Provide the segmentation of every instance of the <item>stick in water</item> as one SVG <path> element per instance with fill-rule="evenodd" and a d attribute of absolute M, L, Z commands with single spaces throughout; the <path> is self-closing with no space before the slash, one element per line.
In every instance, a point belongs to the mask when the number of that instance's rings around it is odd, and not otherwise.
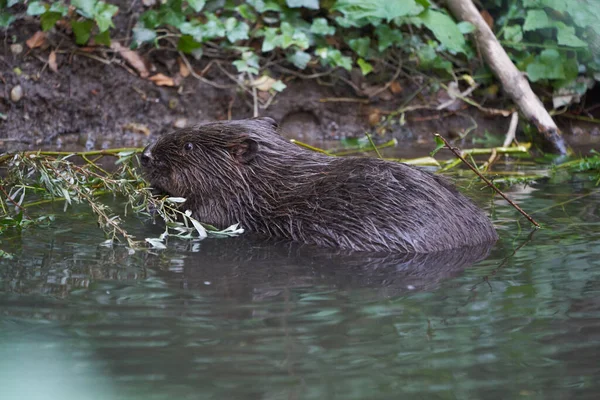
<path fill-rule="evenodd" d="M 540 228 L 540 226 L 536 221 L 509 198 L 501 191 L 490 181 L 486 178 L 473 166 L 469 162 L 464 159 L 460 153 L 457 148 L 452 147 L 445 138 L 438 134 L 434 135 L 444 142 L 445 146 L 465 164 L 490 187 L 529 220 L 532 224 L 538 228 Z"/>

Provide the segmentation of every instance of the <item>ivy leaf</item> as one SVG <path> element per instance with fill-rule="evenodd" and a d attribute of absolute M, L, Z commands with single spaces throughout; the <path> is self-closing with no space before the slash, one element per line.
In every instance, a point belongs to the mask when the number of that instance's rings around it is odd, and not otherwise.
<path fill-rule="evenodd" d="M 225 27 L 222 21 L 217 17 L 213 14 L 207 14 L 208 21 L 203 26 L 204 39 L 209 40 L 215 38 L 220 38 L 224 37 L 226 32 Z"/>
<path fill-rule="evenodd" d="M 41 3 L 37 1 L 30 3 L 27 9 L 26 14 L 32 16 L 36 16 L 44 14 L 46 11 L 46 7 Z"/>
<path fill-rule="evenodd" d="M 72 20 L 71 23 L 72 30 L 75 35 L 76 43 L 79 45 L 85 45 L 88 41 L 90 37 L 92 29 L 94 25 L 93 21 L 89 20 L 80 21 Z"/>
<path fill-rule="evenodd" d="M 94 37 L 94 42 L 97 44 L 101 44 L 110 47 L 111 42 L 110 35 L 108 30 L 105 31 L 101 33 L 100 33 Z"/>
<path fill-rule="evenodd" d="M 364 76 L 365 76 L 370 73 L 373 69 L 373 66 L 368 62 L 361 58 L 360 57 L 357 61 L 357 63 L 360 68 L 363 75 Z"/>
<path fill-rule="evenodd" d="M 281 92 L 287 87 L 281 80 L 277 80 L 272 86 L 271 88 L 278 92 Z"/>
<path fill-rule="evenodd" d="M 461 33 L 464 35 L 474 32 L 476 28 L 475 27 L 472 23 L 465 21 L 461 21 L 463 22 L 459 22 L 457 25 Z"/>
<path fill-rule="evenodd" d="M 40 17 L 42 29 L 43 31 L 47 31 L 53 28 L 57 21 L 62 18 L 61 14 L 57 12 L 46 12 Z"/>
<path fill-rule="evenodd" d="M 192 36 L 188 35 L 182 35 L 179 40 L 177 45 L 177 49 L 185 53 L 189 54 L 198 49 L 202 47 L 202 44 L 197 42 Z"/>
<path fill-rule="evenodd" d="M 327 20 L 324 18 L 318 18 L 314 19 L 309 31 L 315 34 L 324 36 L 331 35 L 335 34 L 335 27 L 329 26 Z"/>
<path fill-rule="evenodd" d="M 550 20 L 547 14 L 544 10 L 535 9 L 528 11 L 523 28 L 524 31 L 531 31 L 540 29 L 549 28 L 554 26 L 553 21 Z"/>
<path fill-rule="evenodd" d="M 227 38 L 229 42 L 234 43 L 240 40 L 244 40 L 249 38 L 248 34 L 249 32 L 249 27 L 247 23 L 237 21 L 235 18 L 231 17 L 226 20 L 225 27 L 227 34 Z"/>
<path fill-rule="evenodd" d="M 421 13 L 425 8 L 413 0 L 372 0 L 368 1 L 362 0 L 338 0 L 332 9 L 342 12 L 347 19 L 351 22 L 364 18 L 379 18 L 389 21 L 399 17 L 415 16 Z"/>
<path fill-rule="evenodd" d="M 279 29 L 269 27 L 264 29 L 261 33 L 264 37 L 261 50 L 263 52 L 268 52 L 273 50 L 278 47 L 281 47 L 281 37 L 279 34 Z"/>
<path fill-rule="evenodd" d="M 523 39 L 523 34 L 522 27 L 519 25 L 510 25 L 512 26 L 507 26 L 504 31 L 503 35 L 506 40 L 516 42 L 521 42 Z"/>
<path fill-rule="evenodd" d="M 547 49 L 542 51 L 535 61 L 529 64 L 526 70 L 530 81 L 535 82 L 544 79 L 564 79 L 565 77 L 563 63 L 559 51 L 552 49 Z"/>
<path fill-rule="evenodd" d="M 403 38 L 401 31 L 396 29 L 392 29 L 388 24 L 384 24 L 377 26 L 375 32 L 378 38 L 378 51 L 382 52 L 394 44 L 402 43 L 401 42 Z"/>
<path fill-rule="evenodd" d="M 435 35 L 436 39 L 450 50 L 456 52 L 464 52 L 465 44 L 465 39 L 454 20 L 446 14 L 431 10 L 431 9 L 419 16 L 423 24 Z"/>
<path fill-rule="evenodd" d="M 204 8 L 206 1 L 204 0 L 189 0 L 187 1 L 189 5 L 195 12 L 199 12 Z"/>
<path fill-rule="evenodd" d="M 179 26 L 181 33 L 192 36 L 194 40 L 198 42 L 202 42 L 203 40 L 203 30 L 201 25 L 197 23 L 187 22 L 185 22 Z"/>
<path fill-rule="evenodd" d="M 305 69 L 307 65 L 310 61 L 311 59 L 311 55 L 303 51 L 296 51 L 296 52 L 290 55 L 288 55 L 287 59 L 291 62 L 292 62 L 295 67 L 301 70 Z"/>
<path fill-rule="evenodd" d="M 156 37 L 156 33 L 154 30 L 145 28 L 139 26 L 133 27 L 133 40 L 136 46 L 138 46 L 145 42 L 153 41 Z"/>
<path fill-rule="evenodd" d="M 15 17 L 12 15 L 3 11 L 0 11 L 0 28 L 5 28 L 9 27 L 12 22 L 14 21 Z"/>
<path fill-rule="evenodd" d="M 339 66 L 349 71 L 352 69 L 352 59 L 349 57 L 343 55 L 339 50 L 331 48 L 318 48 L 315 52 L 320 58 L 328 64 L 335 67 Z"/>
<path fill-rule="evenodd" d="M 96 5 L 97 1 L 98 0 L 72 0 L 71 3 L 73 6 L 77 8 L 79 13 L 85 17 L 89 19 L 92 19 L 94 14 L 94 6 Z"/>
<path fill-rule="evenodd" d="M 239 72 L 248 72 L 254 74 L 258 74 L 259 63 L 258 57 L 253 53 L 249 51 L 242 53 L 242 59 L 234 61 L 233 64 Z"/>
<path fill-rule="evenodd" d="M 96 5 L 94 11 L 94 18 L 96 22 L 101 33 L 114 26 L 112 21 L 112 17 L 119 11 L 117 6 L 100 1 Z"/>
<path fill-rule="evenodd" d="M 588 45 L 586 42 L 578 38 L 575 34 L 575 28 L 571 26 L 568 26 L 562 22 L 557 22 L 556 27 L 558 32 L 557 36 L 558 44 L 571 47 L 587 47 Z"/>
<path fill-rule="evenodd" d="M 57 12 L 61 13 L 61 14 L 63 17 L 67 15 L 69 10 L 68 6 L 62 3 L 53 3 L 50 8 L 49 11 Z"/>
<path fill-rule="evenodd" d="M 317 10 L 320 8 L 319 5 L 319 0 L 286 0 L 286 4 L 291 8 L 298 8 L 302 7 L 310 9 Z"/>
<path fill-rule="evenodd" d="M 364 38 L 351 39 L 347 41 L 351 49 L 355 51 L 359 56 L 366 58 L 370 47 L 370 38 L 366 37 L 362 37 Z"/>

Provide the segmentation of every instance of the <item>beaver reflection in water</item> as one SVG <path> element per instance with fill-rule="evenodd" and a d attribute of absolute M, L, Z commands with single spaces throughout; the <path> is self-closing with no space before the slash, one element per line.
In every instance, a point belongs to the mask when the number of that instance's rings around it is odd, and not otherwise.
<path fill-rule="evenodd" d="M 152 187 L 171 196 L 187 198 L 184 208 L 191 210 L 196 219 L 223 229 L 238 222 L 246 231 L 321 246 L 336 247 L 360 251 L 373 251 L 425 253 L 496 241 L 497 235 L 491 223 L 481 210 L 442 178 L 405 164 L 370 158 L 348 157 L 333 157 L 304 149 L 290 142 L 278 134 L 275 122 L 268 117 L 248 120 L 218 122 L 179 130 L 164 136 L 144 150 L 141 159 L 148 179 Z"/>

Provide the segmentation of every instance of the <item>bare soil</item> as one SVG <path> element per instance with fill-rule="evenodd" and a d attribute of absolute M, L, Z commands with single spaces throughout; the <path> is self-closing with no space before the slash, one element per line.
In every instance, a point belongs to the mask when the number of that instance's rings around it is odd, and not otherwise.
<path fill-rule="evenodd" d="M 190 76 L 181 76 L 176 52 L 153 49 L 140 49 L 139 53 L 149 67 L 151 74 L 161 73 L 175 79 L 177 86 L 162 87 L 140 77 L 121 57 L 107 49 L 97 49 L 88 52 L 71 44 L 70 35 L 56 30 L 50 32 L 45 47 L 30 49 L 24 42 L 40 29 L 34 20 L 20 20 L 7 31 L 0 46 L 0 151 L 41 148 L 78 148 L 139 147 L 174 128 L 215 120 L 248 118 L 253 116 L 253 96 L 240 88 L 230 77 L 237 77 L 236 69 L 221 59 L 223 70 L 212 65 L 202 77 L 224 88 L 219 88 Z M 418 77 L 400 77 L 393 86 L 370 98 L 364 94 L 371 88 L 380 87 L 390 80 L 390 76 L 380 75 L 366 81 L 344 71 L 337 71 L 321 79 L 307 79 L 273 70 L 273 75 L 284 79 L 288 89 L 277 95 L 267 108 L 258 110 L 260 115 L 272 117 L 279 121 L 284 134 L 324 148 L 332 141 L 373 132 L 378 141 L 396 137 L 402 149 L 422 145 L 431 151 L 432 133 L 437 132 L 453 139 L 469 129 L 465 145 L 472 145 L 473 137 L 483 137 L 487 132 L 502 135 L 508 128 L 509 118 L 485 116 L 475 108 L 464 104 L 458 104 L 441 111 L 422 110 L 406 113 L 403 123 L 395 123 L 381 127 L 378 123 L 399 108 L 407 105 L 444 103 L 444 92 L 422 93 Z M 593 124 L 586 125 L 578 121 L 564 120 L 562 126 L 570 143 L 587 146 L 600 143 L 600 130 Z M 129 14 L 117 16 L 117 41 L 135 19 L 136 8 Z M 209 67 L 210 58 L 192 62 L 196 72 Z M 48 63 L 51 50 L 56 52 L 57 72 L 52 71 Z M 22 97 L 16 101 L 10 94 L 17 85 L 22 88 Z M 490 101 L 486 106 L 502 106 L 503 98 Z M 21 45 L 22 52 L 16 51 L 14 44 Z M 126 38 L 121 43 L 128 45 Z"/>

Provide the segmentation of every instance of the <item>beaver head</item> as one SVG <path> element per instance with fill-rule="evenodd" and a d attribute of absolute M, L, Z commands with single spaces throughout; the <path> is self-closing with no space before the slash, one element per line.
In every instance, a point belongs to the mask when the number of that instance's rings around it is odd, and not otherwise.
<path fill-rule="evenodd" d="M 279 135 L 276 122 L 270 118 L 257 118 L 248 120 L 217 122 L 179 130 L 163 136 L 145 148 L 141 156 L 141 161 L 147 179 L 153 188 L 174 197 L 183 197 L 187 199 L 185 208 L 193 210 L 197 218 L 205 222 L 220 225 L 237 223 L 241 217 L 240 212 L 252 207 L 269 207 L 260 196 L 256 195 L 257 191 L 273 193 L 277 191 L 276 185 L 283 182 L 280 177 L 283 171 L 289 169 L 292 154 L 300 151 L 310 158 L 310 152 L 305 152 Z"/>

